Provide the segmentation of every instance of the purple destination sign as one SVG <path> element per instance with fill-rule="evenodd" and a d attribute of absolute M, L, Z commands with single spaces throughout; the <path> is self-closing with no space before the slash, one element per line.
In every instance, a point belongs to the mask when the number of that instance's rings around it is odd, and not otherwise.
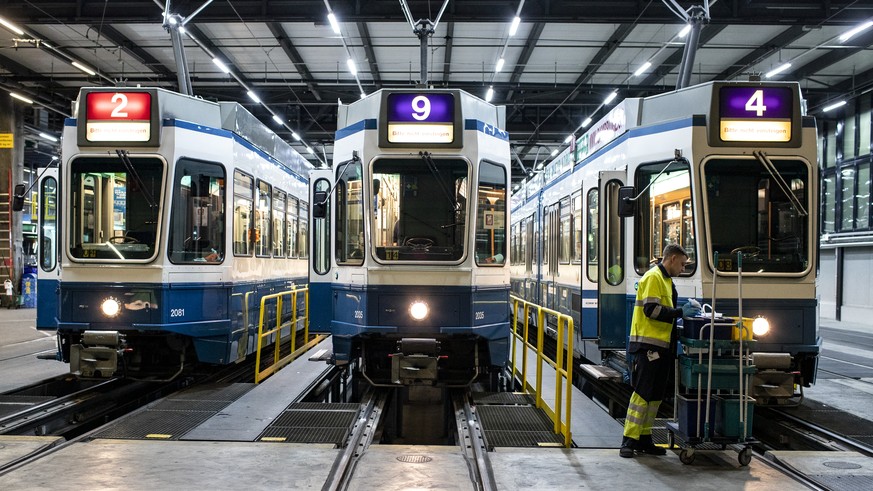
<path fill-rule="evenodd" d="M 720 118 L 781 119 L 791 119 L 793 110 L 793 96 L 792 91 L 789 87 L 722 86 L 719 93 L 720 107 Z"/>
<path fill-rule="evenodd" d="M 388 95 L 388 107 L 387 118 L 389 123 L 454 123 L 454 98 L 452 94 L 446 93 L 394 93 Z"/>

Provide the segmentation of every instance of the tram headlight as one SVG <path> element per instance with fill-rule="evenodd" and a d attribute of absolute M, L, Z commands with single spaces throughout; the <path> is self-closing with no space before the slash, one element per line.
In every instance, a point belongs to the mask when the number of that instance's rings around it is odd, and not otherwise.
<path fill-rule="evenodd" d="M 104 299 L 101 305 L 101 309 L 104 315 L 108 317 L 113 317 L 117 316 L 120 312 L 121 306 L 118 300 L 112 297 L 107 297 L 109 298 Z"/>
<path fill-rule="evenodd" d="M 753 321 L 752 326 L 752 330 L 755 336 L 764 336 L 769 332 L 770 328 L 770 324 L 768 320 L 761 316 L 757 316 Z"/>
<path fill-rule="evenodd" d="M 429 312 L 429 306 L 424 302 L 419 300 L 415 300 L 410 306 L 409 311 L 410 316 L 414 319 L 419 321 L 424 319 L 428 316 Z"/>

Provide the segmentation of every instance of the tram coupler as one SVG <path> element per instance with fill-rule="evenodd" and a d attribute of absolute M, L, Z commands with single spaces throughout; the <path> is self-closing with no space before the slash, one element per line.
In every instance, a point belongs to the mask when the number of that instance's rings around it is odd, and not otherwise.
<path fill-rule="evenodd" d="M 391 354 L 391 376 L 393 383 L 405 385 L 435 385 L 438 378 L 438 367 L 440 344 L 438 340 L 427 338 L 404 338 L 397 342 L 397 352 Z"/>

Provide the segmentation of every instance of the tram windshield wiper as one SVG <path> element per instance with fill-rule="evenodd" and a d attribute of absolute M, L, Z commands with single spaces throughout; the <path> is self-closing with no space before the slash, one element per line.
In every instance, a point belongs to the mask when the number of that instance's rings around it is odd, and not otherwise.
<path fill-rule="evenodd" d="M 129 173 L 136 181 L 138 186 L 143 190 L 143 194 L 151 208 L 155 208 L 157 204 L 149 192 L 147 192 L 146 187 L 136 171 L 135 168 L 129 158 L 129 152 L 125 150 L 117 149 L 116 152 L 122 162 Z"/>
<path fill-rule="evenodd" d="M 808 213 L 798 198 L 794 194 L 781 174 L 766 154 L 763 151 L 757 150 L 752 152 L 755 157 L 765 168 L 782 191 L 786 196 L 791 204 L 801 216 L 808 216 Z"/>
<path fill-rule="evenodd" d="M 426 151 L 420 151 L 419 154 L 436 180 L 440 188 L 447 198 L 452 208 L 455 212 L 460 211 L 460 204 L 455 199 L 443 180 L 440 172 L 437 166 L 433 160 L 430 153 Z"/>
<path fill-rule="evenodd" d="M 356 151 L 352 153 L 353 155 L 352 159 L 342 162 L 336 166 L 337 168 L 342 167 L 342 169 L 335 180 L 331 188 L 326 195 L 324 201 L 319 203 L 315 203 L 315 207 L 316 206 L 324 205 L 333 193 L 339 181 L 341 181 L 345 174 L 350 164 L 361 161 Z"/>

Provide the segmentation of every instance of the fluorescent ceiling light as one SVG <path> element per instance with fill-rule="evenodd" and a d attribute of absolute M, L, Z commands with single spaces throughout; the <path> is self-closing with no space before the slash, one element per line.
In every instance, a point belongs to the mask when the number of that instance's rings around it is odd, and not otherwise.
<path fill-rule="evenodd" d="M 338 23 L 338 21 L 334 13 L 330 12 L 328 15 L 328 19 L 331 26 L 333 30 L 336 34 L 340 34 L 340 27 Z"/>
<path fill-rule="evenodd" d="M 765 78 L 771 78 L 774 76 L 787 70 L 791 67 L 791 63 L 787 62 L 765 74 Z"/>
<path fill-rule="evenodd" d="M 349 70 L 352 75 L 356 75 L 357 73 L 357 69 L 354 60 L 348 57 L 347 61 L 347 65 Z"/>
<path fill-rule="evenodd" d="M 0 24 L 1 24 L 8 29 L 16 34 L 21 36 L 25 34 L 24 31 L 19 28 L 15 25 L 1 17 L 0 18 Z"/>
<path fill-rule="evenodd" d="M 501 71 L 504 65 L 505 61 L 503 57 L 501 57 L 497 62 L 495 68 L 495 73 L 497 73 Z"/>
<path fill-rule="evenodd" d="M 360 98 L 363 99 L 366 97 L 366 93 L 362 92 L 360 94 Z"/>
<path fill-rule="evenodd" d="M 48 134 L 40 132 L 39 135 L 40 137 L 49 141 L 56 142 L 58 141 L 58 138 Z"/>
<path fill-rule="evenodd" d="M 272 114 L 272 119 L 279 124 L 283 124 L 283 120 L 279 116 L 274 114 L 273 116 Z"/>
<path fill-rule="evenodd" d="M 299 141 L 301 138 L 296 132 L 292 131 L 291 136 L 292 136 L 294 140 Z"/>
<path fill-rule="evenodd" d="M 229 74 L 230 72 L 229 68 L 220 60 L 217 58 L 213 58 L 213 62 L 220 70 L 226 74 Z"/>
<path fill-rule="evenodd" d="M 582 123 L 582 127 L 586 127 L 591 124 L 592 120 L 592 118 L 591 117 L 587 117 Z"/>
<path fill-rule="evenodd" d="M 486 102 L 490 102 L 492 100 L 494 93 L 493 87 L 489 87 L 486 93 L 485 98 Z"/>
<path fill-rule="evenodd" d="M 314 152 L 312 148 L 308 146 L 307 145 L 306 150 L 307 150 L 309 154 L 314 154 Z"/>
<path fill-rule="evenodd" d="M 250 98 L 255 102 L 257 103 L 261 103 L 261 101 L 257 95 L 253 91 L 249 90 L 247 93 Z"/>
<path fill-rule="evenodd" d="M 823 112 L 827 112 L 832 110 L 843 106 L 847 104 L 845 100 L 842 100 L 835 103 L 831 104 L 827 106 L 822 109 Z"/>
<path fill-rule="evenodd" d="M 558 151 L 559 150 L 555 149 L 551 152 L 551 156 L 553 157 L 557 155 Z"/>
<path fill-rule="evenodd" d="M 18 94 L 14 92 L 10 92 L 10 96 L 17 99 L 29 104 L 33 104 L 35 102 L 32 100 L 22 95 Z"/>
<path fill-rule="evenodd" d="M 686 24 L 678 34 L 679 39 L 680 38 L 684 38 L 690 31 L 692 27 L 690 24 Z"/>
<path fill-rule="evenodd" d="M 860 25 L 841 35 L 839 38 L 842 43 L 848 40 L 859 33 L 873 26 L 873 21 L 868 21 Z"/>
<path fill-rule="evenodd" d="M 564 141 L 565 144 L 571 142 L 575 135 L 571 134 L 567 136 Z"/>
<path fill-rule="evenodd" d="M 616 98 L 617 94 L 617 90 L 615 90 L 612 92 L 604 99 L 603 104 L 609 104 L 612 100 Z"/>
<path fill-rule="evenodd" d="M 652 66 L 651 62 L 647 61 L 642 65 L 634 72 L 634 76 L 639 76 L 647 70 Z"/>
<path fill-rule="evenodd" d="M 509 36 L 514 36 L 517 32 L 521 20 L 519 16 L 515 16 L 511 24 L 509 31 Z"/>
<path fill-rule="evenodd" d="M 92 69 L 84 65 L 83 65 L 76 61 L 73 61 L 71 64 L 75 67 L 84 72 L 92 76 L 96 76 L 96 72 Z"/>

